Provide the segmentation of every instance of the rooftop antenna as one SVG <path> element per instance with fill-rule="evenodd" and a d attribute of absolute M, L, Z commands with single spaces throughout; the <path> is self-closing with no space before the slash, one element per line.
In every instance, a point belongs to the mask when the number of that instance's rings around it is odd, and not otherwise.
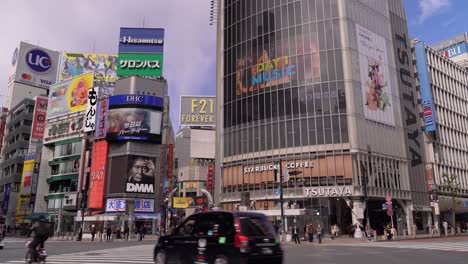
<path fill-rule="evenodd" d="M 142 27 L 145 28 L 145 15 L 143 18 Z"/>
<path fill-rule="evenodd" d="M 95 48 L 96 42 L 97 41 L 93 40 L 93 53 L 95 53 Z"/>

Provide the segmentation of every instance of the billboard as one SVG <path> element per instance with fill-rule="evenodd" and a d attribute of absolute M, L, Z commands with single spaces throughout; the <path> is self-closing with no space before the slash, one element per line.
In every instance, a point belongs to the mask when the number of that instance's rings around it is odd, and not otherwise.
<path fill-rule="evenodd" d="M 160 28 L 120 28 L 119 53 L 163 53 L 164 41 L 164 29 Z"/>
<path fill-rule="evenodd" d="M 119 53 L 119 63 L 117 68 L 117 72 L 118 76 L 129 76 L 133 75 L 142 76 L 148 76 L 157 77 L 162 76 L 163 67 L 163 55 L 155 53 Z"/>
<path fill-rule="evenodd" d="M 192 202 L 193 198 L 189 197 L 173 197 L 173 208 L 181 208 L 185 209 L 185 208 L 189 207 Z"/>
<path fill-rule="evenodd" d="M 49 103 L 47 111 L 47 119 L 49 119 L 65 115 L 67 114 L 86 110 L 88 101 L 88 92 L 91 87 L 93 87 L 93 73 L 88 73 L 86 74 L 80 75 L 72 79 L 52 85 L 49 92 Z"/>
<path fill-rule="evenodd" d="M 84 116 L 76 116 L 76 117 L 65 119 L 55 122 L 47 122 L 44 135 L 44 142 L 48 142 L 62 138 L 74 135 L 78 135 L 82 130 L 83 126 L 83 122 Z"/>
<path fill-rule="evenodd" d="M 461 54 L 466 53 L 468 52 L 468 43 L 464 42 L 463 42 L 459 44 L 444 50 L 444 51 L 441 52 L 444 57 L 451 58 L 457 56 Z"/>
<path fill-rule="evenodd" d="M 97 104 L 99 96 L 99 88 L 95 89 L 95 87 L 94 86 L 89 88 L 87 97 L 88 99 L 87 107 L 86 109 L 84 122 L 83 127 L 84 125 L 84 132 L 91 132 L 95 130 L 96 120 L 97 108 Z"/>
<path fill-rule="evenodd" d="M 25 155 L 21 182 L 20 191 L 17 208 L 17 215 L 24 215 L 22 216 L 29 215 L 32 211 L 30 202 L 31 196 L 31 186 L 32 178 L 34 170 L 35 162 L 35 153 Z"/>
<path fill-rule="evenodd" d="M 356 29 L 359 58 L 359 65 L 364 114 L 365 118 L 382 123 L 393 126 L 395 125 L 395 121 L 393 105 L 392 85 L 389 81 L 389 73 L 386 42 L 384 38 L 361 26 L 356 23 Z"/>
<path fill-rule="evenodd" d="M 85 53 L 67 52 L 63 52 L 60 63 L 60 69 L 59 80 L 62 81 L 68 80 L 85 73 L 95 72 L 104 78 L 104 81 L 112 83 L 116 82 L 118 80 L 117 73 L 117 64 L 118 60 L 116 54 L 103 54 Z"/>
<path fill-rule="evenodd" d="M 56 82 L 59 60 L 59 53 L 48 49 L 42 48 L 38 46 L 23 42 L 21 42 L 18 51 L 15 51 L 12 61 L 13 67 L 17 69 L 13 79 L 17 82 L 24 83 L 30 85 L 48 88 Z"/>
<path fill-rule="evenodd" d="M 145 95 L 116 95 L 109 98 L 109 107 L 107 121 L 107 127 L 106 138 L 109 140 L 138 140 L 151 141 L 157 143 L 161 143 L 162 133 L 162 118 L 164 102 L 163 98 Z"/>
<path fill-rule="evenodd" d="M 4 185 L 4 193 L 3 198 L 2 209 L 3 215 L 6 215 L 8 210 L 9 204 L 10 195 L 11 189 L 11 183 L 8 183 Z"/>
<path fill-rule="evenodd" d="M 215 147 L 216 145 L 215 140 L 216 136 L 216 132 L 217 131 L 213 130 L 191 129 L 190 146 L 190 158 L 209 159 L 215 159 Z"/>
<path fill-rule="evenodd" d="M 46 119 L 48 100 L 47 98 L 41 97 L 36 97 L 35 105 L 34 109 L 31 136 L 32 139 L 42 140 L 44 136 Z"/>
<path fill-rule="evenodd" d="M 115 198 L 111 199 L 107 199 L 106 204 L 106 212 L 125 212 L 126 210 L 126 200 L 123 198 Z M 134 199 L 134 211 L 137 212 L 154 212 L 154 200 L 152 199 Z"/>
<path fill-rule="evenodd" d="M 429 132 L 436 131 L 436 123 L 435 108 L 432 96 L 432 94 L 429 75 L 425 49 L 423 42 L 419 42 L 414 45 L 415 46 L 416 64 L 418 72 L 418 77 L 420 86 L 421 102 L 421 106 L 422 106 L 425 131 Z"/>
<path fill-rule="evenodd" d="M 216 105 L 216 96 L 181 96 L 180 103 L 180 126 L 216 126 L 216 115 L 215 111 Z"/>
<path fill-rule="evenodd" d="M 104 98 L 98 102 L 96 120 L 95 138 L 98 139 L 105 138 L 106 135 L 107 123 L 108 102 L 108 98 Z"/>
<path fill-rule="evenodd" d="M 89 189 L 88 196 L 88 208 L 98 209 L 103 208 L 104 194 L 105 183 L 106 177 L 106 170 L 108 150 L 108 143 L 104 140 L 99 141 L 95 141 L 93 147 L 91 168 Z"/>
<path fill-rule="evenodd" d="M 153 194 L 155 193 L 156 166 L 156 160 L 154 157 L 150 157 L 137 155 L 125 155 L 127 156 L 112 157 L 110 170 L 109 193 L 130 193 Z"/>

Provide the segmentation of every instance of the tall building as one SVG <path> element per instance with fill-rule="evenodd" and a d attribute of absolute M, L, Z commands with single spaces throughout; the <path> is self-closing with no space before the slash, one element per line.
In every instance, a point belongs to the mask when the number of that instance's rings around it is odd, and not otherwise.
<path fill-rule="evenodd" d="M 430 45 L 432 49 L 434 49 L 445 57 L 450 59 L 465 68 L 468 68 L 468 32 L 462 32 L 462 33 L 442 41 L 436 43 L 432 45 Z"/>
<path fill-rule="evenodd" d="M 456 226 L 468 216 L 468 163 L 468 139 L 467 135 L 468 123 L 468 103 L 467 99 L 468 89 L 468 70 L 450 58 L 420 41 L 414 41 L 414 56 L 416 63 L 421 110 L 425 133 L 425 147 L 427 160 L 426 171 L 428 183 L 428 188 L 432 193 L 435 221 L 448 221 L 452 226 Z M 453 203 L 452 196 L 456 196 L 455 203 L 456 223 L 453 223 Z M 454 176 L 455 180 L 451 186 L 450 178 L 444 176 Z M 450 187 L 455 187 L 453 191 Z"/>
<path fill-rule="evenodd" d="M 255 208 L 279 220 L 281 205 L 285 208 L 286 224 L 297 223 L 321 222 L 327 227 L 337 223 L 343 231 L 361 221 L 382 233 L 381 226 L 393 221 L 399 232 L 415 223 L 420 230 L 432 220 L 424 168 L 423 136 L 418 115 L 416 89 L 414 82 L 411 49 L 402 1 L 319 1 L 311 0 L 289 1 L 261 1 L 225 0 L 218 3 L 218 51 L 217 92 L 217 109 L 223 110 L 217 116 L 217 195 L 215 200 L 228 210 Z M 284 204 L 280 204 L 280 177 L 283 181 Z"/>

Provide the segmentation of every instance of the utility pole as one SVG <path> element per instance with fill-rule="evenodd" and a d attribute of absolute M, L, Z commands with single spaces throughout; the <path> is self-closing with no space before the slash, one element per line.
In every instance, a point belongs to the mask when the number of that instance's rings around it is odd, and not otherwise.
<path fill-rule="evenodd" d="M 276 180 L 279 180 L 280 186 L 280 202 L 281 220 L 281 224 L 283 235 L 286 230 L 285 222 L 284 217 L 284 209 L 283 205 L 284 201 L 283 196 L 283 184 L 282 165 L 282 161 L 280 158 L 279 163 L 279 169 L 278 167 L 274 169 L 275 176 Z M 278 169 L 279 171 L 279 178 L 278 176 Z"/>
<path fill-rule="evenodd" d="M 370 173 L 367 173 L 367 170 L 364 179 L 364 197 L 366 205 L 366 223 L 365 230 L 367 234 L 371 229 L 370 227 L 370 223 L 369 210 L 369 205 L 368 200 L 369 202 L 368 196 L 368 192 L 367 188 L 368 184 L 368 178 Z M 369 172 L 372 170 L 371 161 L 371 148 L 368 144 L 367 147 L 367 156 Z M 392 228 L 393 226 L 393 218 L 392 220 Z"/>

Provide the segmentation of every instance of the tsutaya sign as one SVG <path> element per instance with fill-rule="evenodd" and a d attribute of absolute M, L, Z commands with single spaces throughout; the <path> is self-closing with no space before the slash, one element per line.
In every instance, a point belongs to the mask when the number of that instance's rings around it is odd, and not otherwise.
<path fill-rule="evenodd" d="M 305 198 L 306 197 L 338 197 L 349 196 L 353 196 L 353 188 L 349 186 L 329 186 L 325 187 L 319 187 L 303 188 Z"/>
<path fill-rule="evenodd" d="M 245 174 L 257 172 L 270 171 L 275 170 L 279 170 L 280 168 L 279 164 L 268 164 L 270 165 L 252 166 L 248 167 L 244 167 L 243 172 Z M 286 164 L 286 168 L 288 169 L 305 168 L 313 168 L 313 162 L 311 161 L 306 161 L 304 162 L 291 162 Z"/>

